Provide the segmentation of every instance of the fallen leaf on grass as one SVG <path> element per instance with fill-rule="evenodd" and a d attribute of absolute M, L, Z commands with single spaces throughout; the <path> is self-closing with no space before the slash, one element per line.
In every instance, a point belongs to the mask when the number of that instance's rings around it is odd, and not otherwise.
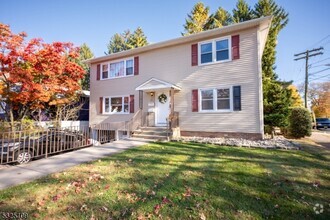
<path fill-rule="evenodd" d="M 108 208 L 104 206 L 101 207 L 103 208 L 100 208 L 101 211 L 106 212 L 108 211 Z"/>
<path fill-rule="evenodd" d="M 166 198 L 166 197 L 165 195 L 162 199 L 162 204 L 174 203 L 172 201 Z"/>
<path fill-rule="evenodd" d="M 103 188 L 106 190 L 108 190 L 110 187 L 110 185 L 107 185 Z"/>
<path fill-rule="evenodd" d="M 186 187 L 186 190 L 184 194 L 183 192 L 183 196 L 186 197 L 190 197 L 191 195 L 191 188 L 190 187 Z"/>
<path fill-rule="evenodd" d="M 56 195 L 51 199 L 55 202 L 58 201 L 62 196 L 60 194 L 56 194 L 58 195 Z"/>
<path fill-rule="evenodd" d="M 313 183 L 313 187 L 318 188 L 320 186 L 320 182 L 318 181 L 314 181 Z"/>
<path fill-rule="evenodd" d="M 85 211 L 89 209 L 88 208 L 86 204 L 83 204 L 80 209 L 81 211 Z"/>
<path fill-rule="evenodd" d="M 155 205 L 154 209 L 154 213 L 157 215 L 159 212 L 161 208 L 161 206 L 162 205 L 158 204 L 156 205 Z"/>
<path fill-rule="evenodd" d="M 32 216 L 35 218 L 39 218 L 41 216 L 37 213 L 34 213 Z"/>
<path fill-rule="evenodd" d="M 201 220 L 206 220 L 206 218 L 204 214 L 205 213 L 200 213 L 199 216 Z"/>

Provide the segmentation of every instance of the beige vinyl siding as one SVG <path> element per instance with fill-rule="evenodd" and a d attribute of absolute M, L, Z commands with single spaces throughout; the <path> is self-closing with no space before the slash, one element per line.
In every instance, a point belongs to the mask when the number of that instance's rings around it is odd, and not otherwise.
<path fill-rule="evenodd" d="M 191 44 L 209 39 L 204 39 L 179 45 L 152 50 L 139 54 L 139 75 L 135 76 L 100 81 L 96 81 L 96 64 L 92 64 L 91 71 L 90 123 L 95 124 L 104 122 L 129 120 L 134 114 L 122 115 L 103 115 L 99 114 L 99 97 L 107 96 L 126 95 L 135 94 L 135 111 L 138 111 L 138 92 L 134 89 L 153 77 L 177 85 L 183 89 L 175 94 L 175 99 L 174 110 L 179 112 L 180 129 L 184 131 L 236 132 L 255 133 L 260 133 L 259 91 L 258 77 L 257 28 L 251 28 L 243 31 L 229 34 L 217 36 L 214 38 L 240 34 L 240 59 L 228 62 L 199 66 L 191 66 Z M 233 112 L 207 113 L 191 112 L 191 89 L 232 86 L 240 84 L 242 96 L 242 111 Z M 147 111 L 146 106 L 147 97 L 144 94 L 144 107 L 143 111 Z"/>

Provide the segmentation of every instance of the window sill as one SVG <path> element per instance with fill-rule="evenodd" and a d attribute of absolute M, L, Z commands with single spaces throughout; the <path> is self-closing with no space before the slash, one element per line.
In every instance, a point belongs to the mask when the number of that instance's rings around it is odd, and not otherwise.
<path fill-rule="evenodd" d="M 199 63 L 198 66 L 204 66 L 217 64 L 226 63 L 232 61 L 232 59 L 227 59 L 229 60 L 218 61 L 206 63 L 201 64 L 203 63 Z"/>
<path fill-rule="evenodd" d="M 117 79 L 126 78 L 132 77 L 135 75 L 133 74 L 134 75 L 122 76 L 118 77 L 108 78 L 105 79 L 101 78 L 100 81 L 113 80 Z"/>
<path fill-rule="evenodd" d="M 124 112 L 120 113 L 103 113 L 100 115 L 127 115 L 131 113 L 128 112 Z"/>
<path fill-rule="evenodd" d="M 210 114 L 219 113 L 230 113 L 234 111 L 232 110 L 216 110 L 218 111 L 212 110 L 199 110 L 198 113 L 203 113 L 201 114 L 208 113 L 212 113 Z"/>

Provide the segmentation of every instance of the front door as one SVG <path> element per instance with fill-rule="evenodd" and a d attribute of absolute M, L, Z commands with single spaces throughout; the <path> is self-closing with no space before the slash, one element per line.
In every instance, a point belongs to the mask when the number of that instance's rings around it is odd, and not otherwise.
<path fill-rule="evenodd" d="M 165 91 L 156 91 L 155 96 L 156 110 L 155 121 L 155 125 L 158 126 L 166 126 L 167 124 L 167 119 L 169 115 L 170 111 L 170 104 L 169 106 L 170 100 L 169 91 L 163 90 Z"/>

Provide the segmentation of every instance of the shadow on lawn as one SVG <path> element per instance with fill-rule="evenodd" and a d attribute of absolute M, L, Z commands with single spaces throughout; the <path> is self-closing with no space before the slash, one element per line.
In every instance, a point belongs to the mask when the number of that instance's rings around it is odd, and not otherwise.
<path fill-rule="evenodd" d="M 300 181 L 291 181 L 298 176 L 288 170 L 313 167 L 328 170 L 329 166 L 324 165 L 321 161 L 305 161 L 298 151 L 273 151 L 256 149 L 232 148 L 208 145 L 173 143 L 158 143 L 157 147 L 151 148 L 139 148 L 131 150 L 132 155 L 121 154 L 108 158 L 109 161 L 113 160 L 126 161 L 132 158 L 133 162 L 132 167 L 143 171 L 135 173 L 128 177 L 121 176 L 115 179 L 120 184 L 129 183 L 122 191 L 129 195 L 133 194 L 141 200 L 132 202 L 128 201 L 114 204 L 110 209 L 119 210 L 126 206 L 129 211 L 122 216 L 127 218 L 137 210 L 143 210 L 147 213 L 152 213 L 158 204 L 163 208 L 158 212 L 165 216 L 178 218 L 198 218 L 201 212 L 212 218 L 225 218 L 229 217 L 242 218 L 281 218 L 289 216 L 301 219 L 315 217 L 313 209 L 314 204 L 320 202 L 326 205 L 327 199 L 321 194 L 314 194 L 303 192 L 310 189 L 312 184 Z M 255 173 L 248 170 L 250 164 L 261 166 L 261 171 Z M 271 168 L 272 174 L 264 173 L 264 167 Z M 227 165 L 231 163 L 238 168 L 233 167 L 228 171 Z M 169 198 L 170 202 L 164 204 L 164 198 Z M 177 163 L 172 163 L 180 156 Z M 325 191 L 330 189 L 323 187 Z"/>
<path fill-rule="evenodd" d="M 308 152 L 239 148 L 187 143 L 156 143 L 133 149 L 102 159 L 103 167 L 107 164 L 119 164 L 116 172 L 111 174 L 112 181 L 104 180 L 97 186 L 90 186 L 85 189 L 93 192 L 79 200 L 73 198 L 64 205 L 59 207 L 53 216 L 57 218 L 63 216 L 73 216 L 77 218 L 87 218 L 93 215 L 100 219 L 136 219 L 140 217 L 167 217 L 175 219 L 199 219 L 202 212 L 208 219 L 223 219 L 234 218 L 238 219 L 259 218 L 294 219 L 329 218 L 329 210 L 325 210 L 323 215 L 316 216 L 312 208 L 317 202 L 328 206 L 329 196 L 324 194 L 330 190 L 326 184 L 314 189 L 312 183 L 299 180 L 301 174 L 312 167 L 321 170 L 316 176 L 324 181 L 329 181 L 328 175 L 323 173 L 329 172 L 329 165 L 317 155 Z M 51 188 L 60 181 L 49 176 L 36 182 L 41 185 L 43 180 Z M 69 177 L 60 180 L 69 182 L 79 178 L 86 178 L 87 173 L 80 173 L 73 179 Z M 23 212 L 35 213 L 35 208 L 20 207 Z M 103 193 L 105 187 L 109 184 L 117 190 Z M 17 210 L 17 207 L 2 206 L 9 210 Z M 86 204 L 86 210 L 81 210 L 82 204 Z M 28 194 L 28 188 L 22 191 Z M 70 211 L 67 207 L 76 207 Z"/>

